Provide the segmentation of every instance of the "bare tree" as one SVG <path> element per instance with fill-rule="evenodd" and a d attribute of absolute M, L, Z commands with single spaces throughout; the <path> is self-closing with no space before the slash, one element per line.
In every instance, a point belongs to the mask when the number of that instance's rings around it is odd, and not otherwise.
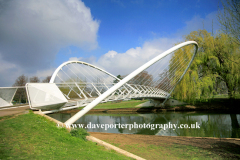
<path fill-rule="evenodd" d="M 159 75 L 158 83 L 157 84 L 156 88 L 158 88 L 164 90 L 168 92 L 170 92 L 172 87 L 171 84 L 170 75 L 169 77 L 169 72 L 167 70 L 163 70 L 165 71 L 160 74 Z"/>
<path fill-rule="evenodd" d="M 42 80 L 42 83 L 49 83 L 50 82 L 51 76 L 47 76 L 46 78 Z"/>
<path fill-rule="evenodd" d="M 129 84 L 134 84 L 143 85 L 147 85 L 151 86 L 151 85 L 153 81 L 153 76 L 146 71 L 143 71 L 137 75 L 132 79 L 129 81 Z"/>
<path fill-rule="evenodd" d="M 16 93 L 14 99 L 15 100 L 19 102 L 20 103 L 25 102 L 23 101 L 27 102 L 26 90 L 23 88 L 19 88 Z M 27 78 L 24 74 L 20 76 L 16 79 L 14 84 L 12 85 L 15 86 L 25 86 L 28 80 L 28 76 Z"/>
<path fill-rule="evenodd" d="M 12 85 L 15 86 L 25 86 L 26 82 L 27 84 L 28 78 L 28 76 L 27 78 L 24 74 L 20 76 L 16 79 L 14 84 Z"/>
<path fill-rule="evenodd" d="M 40 81 L 40 79 L 36 76 L 34 76 L 30 78 L 30 82 L 33 83 L 39 83 Z"/>
<path fill-rule="evenodd" d="M 221 1 L 224 8 L 222 12 L 221 9 L 218 14 L 218 18 L 222 28 L 223 32 L 227 33 L 225 34 L 230 34 L 235 38 L 236 42 L 240 45 L 240 1 L 238 0 L 229 0 L 223 1 L 223 0 Z"/>

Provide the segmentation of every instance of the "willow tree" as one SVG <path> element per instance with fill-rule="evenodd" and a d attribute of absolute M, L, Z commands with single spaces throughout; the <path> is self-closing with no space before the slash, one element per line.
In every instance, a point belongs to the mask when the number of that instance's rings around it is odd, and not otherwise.
<path fill-rule="evenodd" d="M 184 77 L 181 82 L 177 85 L 173 93 L 173 97 L 177 98 L 178 99 L 190 102 L 194 102 L 196 97 L 200 97 L 200 83 L 198 73 L 197 65 L 195 65 L 199 62 L 195 60 L 186 73 Z M 172 57 L 170 61 L 169 68 L 170 77 L 171 81 L 171 84 L 175 84 L 179 79 L 184 72 L 184 71 L 186 67 L 190 61 L 194 52 L 194 46 L 192 45 L 190 46 L 186 46 L 176 51 Z"/>
<path fill-rule="evenodd" d="M 217 83 L 221 82 L 225 83 L 228 90 L 228 94 L 230 98 L 233 98 L 240 88 L 240 69 L 239 65 L 240 63 L 240 59 L 239 46 L 233 40 L 233 38 L 228 35 L 223 33 L 213 36 L 205 30 L 201 30 L 197 31 L 194 31 L 185 37 L 186 40 L 194 40 L 198 42 L 199 47 L 198 52 L 192 64 L 183 79 L 176 88 L 173 94 L 177 99 L 186 100 L 193 103 L 196 98 L 205 99 L 211 98 L 216 92 L 214 89 Z M 181 61 L 181 56 L 191 55 L 192 51 L 189 46 L 183 49 L 179 50 L 173 55 L 179 57 L 174 59 Z M 171 62 L 170 64 L 170 70 L 171 68 Z"/>

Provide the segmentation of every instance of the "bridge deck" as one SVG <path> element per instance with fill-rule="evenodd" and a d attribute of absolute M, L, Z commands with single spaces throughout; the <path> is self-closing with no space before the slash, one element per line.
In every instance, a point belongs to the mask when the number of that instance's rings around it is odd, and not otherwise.
<path fill-rule="evenodd" d="M 21 106 L 11 106 L 5 107 L 0 109 L 0 117 L 12 115 L 23 113 L 30 109 L 29 105 L 23 105 Z"/>

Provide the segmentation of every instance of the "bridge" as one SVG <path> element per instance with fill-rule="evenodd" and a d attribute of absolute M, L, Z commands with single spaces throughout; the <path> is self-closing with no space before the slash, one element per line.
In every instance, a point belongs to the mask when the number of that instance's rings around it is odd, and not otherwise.
<path fill-rule="evenodd" d="M 53 74 L 49 83 L 27 83 L 25 87 L 0 87 L 0 109 L 13 106 L 12 102 L 18 90 L 24 90 L 27 95 L 27 100 L 31 109 L 42 111 L 45 114 L 82 107 L 84 108 L 64 123 L 69 126 L 85 114 L 99 103 L 121 100 L 129 100 L 133 98 L 147 98 L 155 100 L 156 104 L 164 105 L 167 100 L 176 86 L 181 80 L 188 70 L 197 52 L 198 46 L 195 41 L 188 41 L 177 45 L 166 51 L 160 54 L 140 67 L 124 78 L 120 79 L 108 72 L 98 67 L 85 62 L 77 61 L 69 61 L 62 64 L 57 68 Z"/>

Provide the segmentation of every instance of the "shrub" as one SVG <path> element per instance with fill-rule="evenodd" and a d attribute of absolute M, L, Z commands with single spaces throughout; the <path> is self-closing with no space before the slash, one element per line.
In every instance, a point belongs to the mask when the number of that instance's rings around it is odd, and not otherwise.
<path fill-rule="evenodd" d="M 87 131 L 81 128 L 75 128 L 77 129 L 72 129 L 70 132 L 71 135 L 75 137 L 77 137 L 84 140 L 85 142 L 86 140 L 86 136 L 90 135 L 89 134 Z"/>

